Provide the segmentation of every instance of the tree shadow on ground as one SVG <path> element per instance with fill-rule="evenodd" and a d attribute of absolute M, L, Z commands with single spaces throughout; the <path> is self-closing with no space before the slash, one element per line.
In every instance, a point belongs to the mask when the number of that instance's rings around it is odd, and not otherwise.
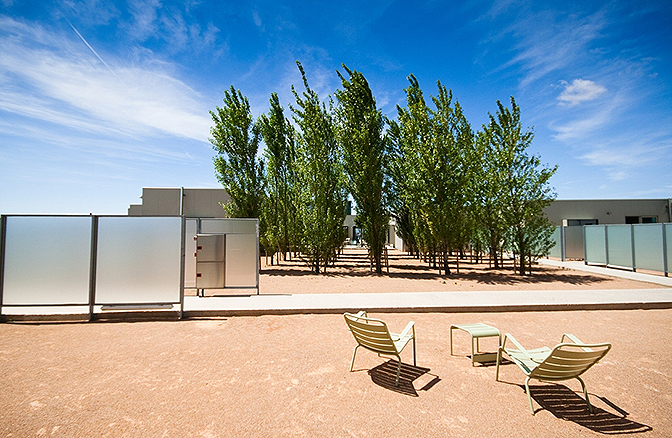
<path fill-rule="evenodd" d="M 487 269 L 480 271 L 474 271 L 458 274 L 453 274 L 448 278 L 456 280 L 473 281 L 479 283 L 493 285 L 540 284 L 558 282 L 576 285 L 598 283 L 608 281 L 603 277 L 592 275 L 578 274 L 574 274 L 569 271 L 552 268 L 548 268 L 541 271 L 534 272 L 532 276 L 521 276 L 516 274 L 512 271 L 508 273 L 502 272 L 491 272 Z"/>
<path fill-rule="evenodd" d="M 574 285 L 580 285 L 600 283 L 609 280 L 601 276 L 586 274 L 578 274 L 562 269 L 537 267 L 532 276 L 519 276 L 512 271 L 494 270 L 487 268 L 468 266 L 461 267 L 458 274 L 454 268 L 451 268 L 452 273 L 447 275 L 439 275 L 437 269 L 426 266 L 390 264 L 390 273 L 376 274 L 371 271 L 368 265 L 348 263 L 339 263 L 334 267 L 328 267 L 327 273 L 318 275 L 337 278 L 349 277 L 356 278 L 375 276 L 381 276 L 393 279 L 454 281 L 467 281 L 487 285 L 510 285 L 508 286 L 552 283 L 556 282 Z M 300 277 L 317 275 L 304 265 L 293 264 L 289 266 L 277 267 L 267 267 L 259 271 L 262 275 Z"/>
<path fill-rule="evenodd" d="M 604 434 L 619 434 L 648 432 L 654 430 L 650 426 L 627 419 L 629 414 L 604 397 L 591 394 L 591 400 L 593 405 L 594 413 L 590 412 L 585 400 L 576 393 L 566 386 L 557 384 L 530 385 L 530 396 L 542 407 L 535 412 L 543 409 L 549 411 L 557 418 L 570 421 L 596 432 Z M 595 406 L 596 397 L 616 412 L 615 414 Z M 517 385 L 524 391 L 524 385 Z"/>
<path fill-rule="evenodd" d="M 435 385 L 441 380 L 438 376 L 429 373 L 430 369 L 402 363 L 400 372 L 399 385 L 395 385 L 398 362 L 394 359 L 390 359 L 368 371 L 373 383 L 391 391 L 410 396 L 419 397 L 418 393 L 413 384 L 414 381 L 425 377 L 432 377 L 428 382 L 422 381 L 423 385 L 418 391 L 427 391 Z"/>

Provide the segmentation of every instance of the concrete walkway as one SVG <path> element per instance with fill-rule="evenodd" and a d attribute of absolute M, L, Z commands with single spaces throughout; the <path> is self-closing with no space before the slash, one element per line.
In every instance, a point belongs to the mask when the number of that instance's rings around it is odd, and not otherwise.
<path fill-rule="evenodd" d="M 595 274 L 619 277 L 665 286 L 666 288 L 609 290 L 517 290 L 453 292 L 367 293 L 345 294 L 272 294 L 221 296 L 201 298 L 194 296 L 184 296 L 184 317 L 246 316 L 321 313 L 337 314 L 349 311 L 366 310 L 372 312 L 431 312 L 454 313 L 483 312 L 594 310 L 672 308 L 672 278 L 594 266 L 588 266 L 581 262 L 564 262 L 542 259 L 539 264 L 591 272 Z M 30 307 L 20 309 L 8 307 L 3 308 L 3 315 L 0 319 L 16 320 L 47 317 L 57 319 L 73 316 L 79 318 L 89 310 L 84 305 L 74 308 L 65 307 L 49 308 Z M 145 315 L 154 314 L 159 317 L 171 314 L 179 317 L 179 304 L 166 306 L 162 309 L 150 306 L 145 310 L 132 305 L 129 314 L 113 313 L 119 317 L 137 317 L 139 309 Z M 98 319 L 110 316 L 99 313 Z"/>
<path fill-rule="evenodd" d="M 541 263 L 570 269 L 583 270 L 598 274 L 614 276 L 663 285 L 670 288 L 659 289 L 591 290 L 546 290 L 442 292 L 331 294 L 261 295 L 199 298 L 190 296 L 185 298 L 184 310 L 187 317 L 211 316 L 232 316 L 280 314 L 327 313 L 340 313 L 365 309 L 372 312 L 490 312 L 523 311 L 672 308 L 672 278 L 644 274 L 586 265 L 582 262 L 563 262 L 543 259 Z"/>
<path fill-rule="evenodd" d="M 672 277 L 665 277 L 661 275 L 655 275 L 647 274 L 625 270 L 602 267 L 604 266 L 587 265 L 582 261 L 567 261 L 563 262 L 558 260 L 544 259 L 540 259 L 538 264 L 582 271 L 603 275 L 657 284 L 669 287 L 672 287 Z"/>

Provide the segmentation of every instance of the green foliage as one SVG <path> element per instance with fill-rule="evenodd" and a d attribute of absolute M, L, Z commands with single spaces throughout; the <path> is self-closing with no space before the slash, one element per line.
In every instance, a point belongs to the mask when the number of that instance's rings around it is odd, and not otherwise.
<path fill-rule="evenodd" d="M 520 109 L 511 96 L 511 110 L 505 107 L 497 100 L 498 110 L 495 116 L 490 115 L 490 123 L 484 130 L 491 156 L 495 161 L 497 167 L 492 170 L 497 173 L 490 191 L 498 191 L 495 203 L 499 222 L 505 224 L 508 237 L 519 262 L 517 267 L 520 274 L 525 275 L 531 263 L 537 258 L 548 254 L 553 244 L 551 238 L 554 227 L 543 214 L 543 209 L 551 203 L 556 196 L 548 184 L 551 177 L 557 170 L 557 165 L 551 168 L 542 165 L 539 157 L 527 154 L 526 150 L 530 145 L 534 135 L 530 130 L 524 132 L 520 120 Z"/>
<path fill-rule="evenodd" d="M 504 187 L 507 175 L 506 169 L 504 168 L 505 160 L 502 156 L 504 151 L 491 141 L 488 128 L 484 126 L 484 131 L 479 131 L 476 136 L 475 147 L 478 162 L 482 165 L 474 167 L 475 175 L 473 189 L 473 197 L 472 214 L 477 226 L 476 238 L 482 246 L 488 249 L 490 255 L 490 259 L 494 261 L 494 267 L 498 269 L 500 257 L 504 247 L 508 226 L 505 215 L 508 205 L 508 197 Z"/>
<path fill-rule="evenodd" d="M 396 158 L 395 173 L 399 179 L 396 185 L 397 192 L 402 199 L 404 205 L 411 213 L 415 239 L 423 252 L 442 255 L 444 272 L 449 273 L 448 256 L 451 252 L 462 249 L 468 240 L 468 197 L 471 175 L 473 134 L 459 103 L 452 103 L 452 93 L 438 82 L 439 95 L 432 100 L 436 109 L 430 109 L 426 103 L 416 78 L 412 74 L 409 78 L 410 86 L 406 89 L 407 99 L 407 108 L 398 107 L 399 122 L 391 125 L 390 134 L 395 144 Z"/>
<path fill-rule="evenodd" d="M 264 238 L 264 246 L 272 253 L 277 249 L 284 253 L 288 252 L 297 239 L 297 219 L 296 204 L 298 187 L 297 183 L 296 168 L 295 131 L 287 118 L 286 120 L 276 92 L 271 94 L 269 114 L 262 114 L 257 121 L 266 148 L 264 154 L 267 164 L 265 177 L 267 188 L 267 199 L 263 214 L 266 225 L 266 232 Z"/>
<path fill-rule="evenodd" d="M 398 120 L 389 120 L 383 115 L 363 74 L 343 66 L 348 77 L 337 71 L 343 87 L 335 92 L 338 105 L 335 109 L 330 97 L 325 104 L 309 86 L 303 66 L 297 61 L 305 89 L 301 94 L 291 87 L 297 105 L 290 105 L 296 127 L 286 118 L 276 93 L 271 94 L 269 111 L 254 122 L 248 100 L 232 86 L 225 94 L 223 107 L 210 112 L 214 122 L 211 142 L 218 154 L 214 159 L 216 175 L 232 199 L 225 207 L 231 217 L 260 217 L 260 242 L 269 253 L 300 250 L 315 273 L 325 272 L 345 239 L 343 228 L 345 204 L 349 192 L 357 203 L 357 221 L 378 273 L 382 272 L 382 258 L 390 216 L 396 218 L 397 231 L 409 250 L 434 262 L 442 260 L 439 270 L 449 274 L 448 257 L 470 245 L 478 250 L 486 248 L 497 266 L 504 251 L 514 251 L 518 272 L 525 275 L 533 261 L 551 251 L 553 227 L 543 214 L 543 209 L 556 197 L 548 182 L 557 169 L 542 165 L 539 157 L 526 153 L 534 134 L 521 128 L 519 108 L 511 96 L 511 110 L 497 101 L 498 109 L 481 131 L 474 134 L 461 106 L 441 82 L 437 82 L 438 93 L 428 106 L 416 77 L 410 75 L 406 95 L 406 107 L 397 106 Z M 257 156 L 261 140 L 265 143 L 264 161 Z"/>
<path fill-rule="evenodd" d="M 331 99 L 329 108 L 319 100 L 318 94 L 309 87 L 302 65 L 296 62 L 302 76 L 305 90 L 301 95 L 292 87 L 297 106 L 290 106 L 294 114 L 294 120 L 299 128 L 297 148 L 297 182 L 301 188 L 297 201 L 297 207 L 303 231 L 300 242 L 303 254 L 307 256 L 308 262 L 316 273 L 323 271 L 334 258 L 337 251 L 344 239 L 343 230 L 344 213 L 347 194 L 345 190 L 343 171 L 336 140 L 334 124 L 332 118 Z"/>
<path fill-rule="evenodd" d="M 357 220 L 362 229 L 362 236 L 367 245 L 374 262 L 376 273 L 382 273 L 382 256 L 386 240 L 390 217 L 386 207 L 384 161 L 386 156 L 386 137 L 384 133 L 384 118 L 381 111 L 376 106 L 375 100 L 367 82 L 362 73 L 348 69 L 343 65 L 350 79 L 337 72 L 344 88 L 335 92 L 339 104 L 336 112 L 337 122 L 337 139 L 343 153 L 343 165 L 347 176 L 348 188 L 357 205 Z"/>
<path fill-rule="evenodd" d="M 264 198 L 264 162 L 257 158 L 260 136 L 259 129 L 255 126 L 247 98 L 231 86 L 229 90 L 225 91 L 223 107 L 216 107 L 216 112 L 210 111 L 214 124 L 211 130 L 212 137 L 210 141 L 218 154 L 214 159 L 215 172 L 218 179 L 226 189 L 232 201 L 223 207 L 231 217 L 259 218 Z"/>

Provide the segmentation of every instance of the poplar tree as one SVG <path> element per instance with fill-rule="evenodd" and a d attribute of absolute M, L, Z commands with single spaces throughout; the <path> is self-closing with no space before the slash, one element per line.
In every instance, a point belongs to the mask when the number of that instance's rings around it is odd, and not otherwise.
<path fill-rule="evenodd" d="M 299 217 L 302 225 L 302 236 L 301 240 L 302 252 L 315 273 L 326 272 L 327 265 L 335 259 L 337 250 L 345 238 L 343 227 L 345 215 L 346 192 L 344 186 L 344 177 L 337 144 L 332 116 L 332 105 L 330 100 L 329 108 L 321 102 L 317 93 L 310 88 L 302 65 L 297 60 L 297 65 L 301 73 L 305 90 L 300 95 L 292 85 L 291 89 L 296 101 L 296 106 L 290 106 L 299 130 L 297 137 L 297 183 L 302 190 L 298 198 Z"/>
<path fill-rule="evenodd" d="M 452 93 L 438 81 L 439 96 L 432 98 L 436 110 L 429 109 L 416 78 L 412 74 L 409 78 L 410 85 L 406 90 L 407 108 L 398 107 L 399 121 L 391 126 L 391 135 L 395 142 L 399 166 L 397 186 L 401 189 L 401 197 L 411 213 L 414 226 L 414 237 L 423 252 L 429 252 L 434 261 L 437 254 L 441 256 L 443 264 L 440 269 L 449 275 L 450 271 L 448 263 L 450 253 L 455 250 L 461 250 L 468 240 L 468 194 L 472 163 L 470 162 L 473 137 L 470 126 L 459 104 L 452 102 Z"/>
<path fill-rule="evenodd" d="M 478 166 L 475 166 L 476 175 L 474 179 L 473 202 L 472 213 L 478 228 L 478 239 L 482 240 L 488 251 L 490 263 L 494 263 L 494 268 L 500 268 L 499 260 L 505 246 L 508 228 L 507 219 L 505 214 L 508 207 L 508 197 L 504 188 L 507 175 L 504 157 L 500 156 L 504 153 L 503 148 L 499 148 L 494 142 L 490 141 L 492 137 L 488 126 L 483 125 L 483 130 L 477 133 L 475 143 Z"/>
<path fill-rule="evenodd" d="M 398 121 L 390 121 L 390 136 L 392 141 L 394 154 L 393 162 L 391 166 L 393 172 L 395 192 L 399 199 L 397 206 L 398 217 L 402 219 L 405 212 L 411 217 L 405 222 L 412 227 L 412 234 L 418 251 L 426 254 L 434 250 L 435 244 L 427 226 L 428 220 L 428 209 L 423 167 L 423 151 L 430 141 L 431 136 L 430 125 L 430 112 L 416 78 L 411 74 L 408 79 L 411 85 L 405 89 L 407 104 L 406 109 L 397 105 Z"/>
<path fill-rule="evenodd" d="M 216 107 L 216 111 L 209 111 L 215 125 L 210 130 L 212 137 L 210 141 L 218 154 L 214 159 L 215 174 L 218 180 L 225 188 L 231 199 L 224 207 L 229 216 L 247 218 L 260 218 L 264 195 L 264 163 L 257 156 L 260 139 L 260 133 L 252 116 L 248 99 L 232 86 L 224 92 L 223 107 Z"/>
<path fill-rule="evenodd" d="M 389 214 L 387 210 L 386 183 L 384 168 L 387 141 L 384 131 L 384 118 L 382 112 L 376 107 L 376 103 L 368 83 L 361 72 L 351 70 L 342 64 L 349 77 L 345 77 L 339 72 L 337 72 L 344 88 L 335 92 L 338 103 L 336 114 L 338 122 L 337 127 L 338 142 L 343 152 L 343 162 L 349 191 L 357 205 L 357 220 L 362 229 L 362 236 L 368 248 L 376 273 L 382 273 L 382 258 L 389 226 Z"/>
<path fill-rule="evenodd" d="M 266 147 L 264 154 L 267 164 L 266 168 L 267 198 L 263 214 L 267 225 L 266 234 L 266 239 L 269 245 L 277 249 L 285 255 L 296 242 L 296 191 L 298 187 L 296 183 L 296 170 L 295 131 L 285 115 L 277 94 L 272 92 L 270 100 L 270 108 L 268 114 L 262 114 L 258 120 L 259 128 Z"/>
<path fill-rule="evenodd" d="M 556 196 L 548 182 L 557 169 L 557 165 L 552 168 L 541 164 L 540 157 L 526 153 L 534 136 L 532 131 L 524 131 L 520 119 L 520 110 L 512 95 L 510 110 L 497 101 L 498 108 L 496 116 L 489 115 L 490 121 L 485 131 L 497 163 L 501 197 L 500 205 L 504 206 L 501 211 L 514 252 L 518 259 L 517 270 L 520 275 L 524 275 L 528 272 L 532 262 L 543 255 L 547 255 L 553 245 L 551 237 L 554 227 L 543 213 L 543 209 L 551 203 Z"/>

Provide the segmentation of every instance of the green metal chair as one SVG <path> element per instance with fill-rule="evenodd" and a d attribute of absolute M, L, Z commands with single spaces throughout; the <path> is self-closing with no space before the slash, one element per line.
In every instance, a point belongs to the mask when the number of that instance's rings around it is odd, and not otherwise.
<path fill-rule="evenodd" d="M 593 409 L 590 403 L 585 384 L 580 376 L 604 357 L 611 348 L 611 344 L 607 343 L 593 344 L 584 344 L 572 334 L 563 334 L 560 344 L 551 349 L 547 347 L 530 350 L 526 350 L 512 335 L 507 333 L 501 346 L 498 350 L 497 358 L 496 381 L 499 381 L 499 368 L 501 361 L 502 353 L 506 353 L 509 357 L 523 372 L 527 377 L 525 381 L 525 387 L 531 413 L 535 415 L 530 394 L 529 383 L 531 379 L 554 382 L 567 380 L 575 378 L 581 383 L 587 405 L 592 414 Z M 506 348 L 507 339 L 511 341 L 518 349 Z M 567 337 L 571 342 L 564 342 Z"/>
<path fill-rule="evenodd" d="M 357 343 L 353 352 L 350 371 L 353 371 L 354 364 L 357 350 L 360 346 L 381 356 L 396 356 L 398 362 L 395 385 L 399 387 L 399 381 L 401 366 L 401 353 L 409 341 L 413 340 L 413 352 L 414 366 L 416 366 L 416 353 L 414 321 L 409 322 L 401 334 L 391 333 L 388 328 L 385 322 L 379 319 L 369 318 L 364 310 L 356 314 L 346 313 L 344 315 L 347 324 Z"/>

